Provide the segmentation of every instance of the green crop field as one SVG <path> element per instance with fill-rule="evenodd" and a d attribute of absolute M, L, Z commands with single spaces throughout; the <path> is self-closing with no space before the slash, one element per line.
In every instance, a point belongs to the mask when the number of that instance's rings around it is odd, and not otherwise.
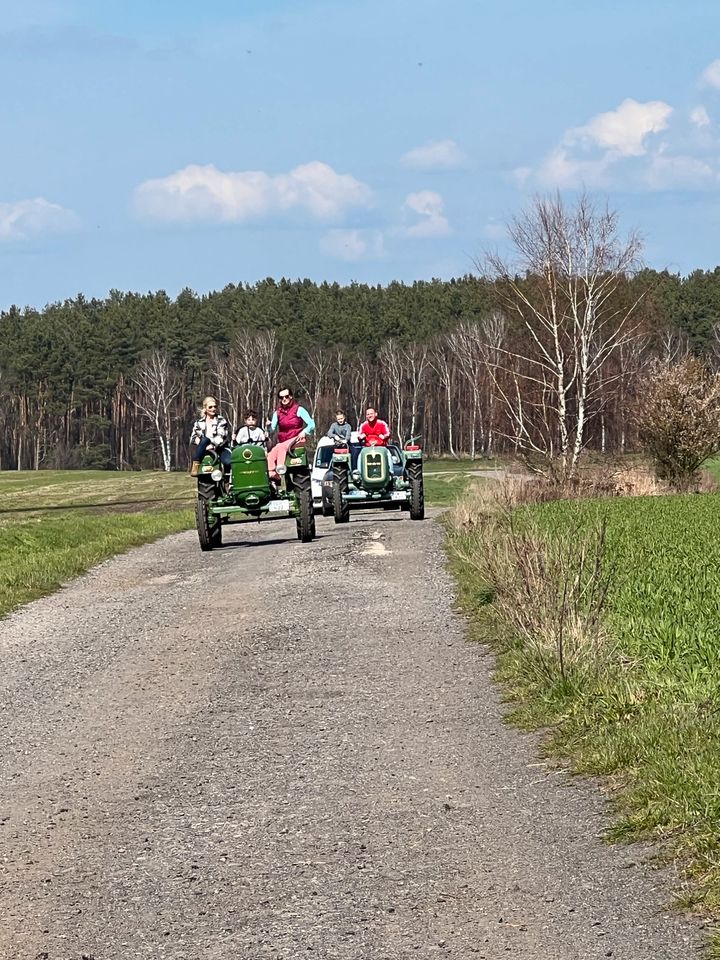
<path fill-rule="evenodd" d="M 523 673 L 515 651 L 499 646 L 498 675 L 507 683 L 516 704 L 514 718 L 525 726 L 550 727 L 549 752 L 566 758 L 576 772 L 609 775 L 619 814 L 611 836 L 626 839 L 649 837 L 665 841 L 663 850 L 679 857 L 688 870 L 688 882 L 680 901 L 720 914 L 720 536 L 720 494 L 697 495 L 556 502 L 518 509 L 516 522 L 531 524 L 555 544 L 576 542 L 603 520 L 606 525 L 605 566 L 611 580 L 603 619 L 609 643 L 607 660 L 599 671 L 581 684 L 544 682 Z M 461 582 L 479 620 L 489 616 L 487 587 L 465 575 L 460 565 Z"/>
<path fill-rule="evenodd" d="M 707 470 L 712 478 L 716 482 L 720 482 L 720 456 L 715 456 L 707 460 L 703 465 L 703 469 Z"/>

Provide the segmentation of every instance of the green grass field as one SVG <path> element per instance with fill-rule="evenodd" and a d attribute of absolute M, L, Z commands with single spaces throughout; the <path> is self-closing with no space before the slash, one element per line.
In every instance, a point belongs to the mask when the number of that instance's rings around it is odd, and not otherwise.
<path fill-rule="evenodd" d="M 436 475 L 451 473 L 470 474 L 476 471 L 501 470 L 506 464 L 494 458 L 488 459 L 479 458 L 472 460 L 465 458 L 460 459 L 448 458 L 430 458 L 425 461 L 424 467 L 426 475 Z"/>
<path fill-rule="evenodd" d="M 559 683 L 527 670 L 517 644 L 499 643 L 498 675 L 506 684 L 515 703 L 514 720 L 528 727 L 550 727 L 549 753 L 566 758 L 575 772 L 609 775 L 619 816 L 610 836 L 620 839 L 652 838 L 664 841 L 663 850 L 679 857 L 688 870 L 688 885 L 680 895 L 681 902 L 720 915 L 720 518 L 720 494 L 557 502 L 519 509 L 517 522 L 531 524 L 554 543 L 576 543 L 603 518 L 606 524 L 606 567 L 611 573 L 603 624 L 609 637 L 606 662 L 581 683 Z M 465 597 L 480 627 L 491 620 L 492 591 L 458 567 Z M 488 547 L 478 539 L 476 549 Z"/>
<path fill-rule="evenodd" d="M 187 528 L 195 521 L 192 509 L 193 483 L 185 474 L 143 473 L 113 473 L 97 471 L 40 471 L 16 473 L 0 473 L 0 616 L 28 601 L 51 592 L 64 582 L 106 558 L 132 547 Z"/>

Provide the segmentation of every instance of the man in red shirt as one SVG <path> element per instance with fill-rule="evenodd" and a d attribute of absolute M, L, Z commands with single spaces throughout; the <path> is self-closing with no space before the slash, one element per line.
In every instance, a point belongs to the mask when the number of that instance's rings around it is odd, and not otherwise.
<path fill-rule="evenodd" d="M 358 438 L 367 445 L 376 445 L 385 446 L 390 435 L 390 429 L 388 424 L 384 421 L 378 418 L 377 411 L 373 408 L 366 409 L 366 420 L 360 426 L 358 430 Z"/>
<path fill-rule="evenodd" d="M 373 408 L 367 408 L 366 413 L 366 419 L 358 428 L 358 439 L 367 446 L 379 446 L 385 448 L 391 432 L 388 424 L 377 417 L 377 411 Z M 388 475 L 393 476 L 392 462 L 389 451 L 387 451 Z M 360 448 L 358 448 L 354 458 L 353 469 L 357 469 L 357 461 L 359 456 Z"/>

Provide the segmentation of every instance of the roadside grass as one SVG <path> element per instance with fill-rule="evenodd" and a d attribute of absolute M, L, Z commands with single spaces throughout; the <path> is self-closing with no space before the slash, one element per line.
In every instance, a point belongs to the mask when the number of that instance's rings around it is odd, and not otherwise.
<path fill-rule="evenodd" d="M 193 485 L 186 474 L 144 473 L 111 473 L 99 471 L 39 471 L 0 474 L 0 616 L 31 600 L 50 593 L 63 583 L 109 557 L 133 547 L 188 528 L 195 522 L 192 507 Z"/>
<path fill-rule="evenodd" d="M 716 917 L 720 914 L 720 517 L 720 494 L 558 501 L 501 511 L 484 499 L 471 510 L 458 508 L 448 516 L 448 549 L 476 635 L 496 650 L 497 675 L 513 704 L 510 719 L 526 728 L 548 728 L 547 755 L 563 758 L 574 772 L 607 776 L 618 817 L 608 837 L 625 840 L 647 838 L 662 841 L 663 854 L 679 858 L 688 878 L 679 896 L 680 903 Z M 508 583 L 496 582 L 502 567 L 481 561 L 488 551 L 500 552 L 510 544 L 504 577 L 522 565 L 526 544 L 536 544 L 537 554 L 530 567 L 540 574 L 534 586 L 526 572 L 518 581 L 517 604 L 542 607 L 550 594 L 558 602 L 542 614 L 550 637 L 530 639 L 501 611 Z M 598 582 L 607 584 L 607 592 L 593 614 L 589 597 L 599 595 Z M 565 632 L 565 670 L 560 669 L 558 638 Z M 578 610 L 581 615 L 574 633 L 567 625 Z M 590 629 L 595 612 L 602 615 L 595 635 Z"/>
<path fill-rule="evenodd" d="M 474 487 L 487 482 L 481 478 L 474 477 L 458 473 L 450 473 L 437 476 L 430 473 L 424 472 L 425 499 L 428 506 L 439 507 L 446 507 L 452 505 L 458 497 Z"/>

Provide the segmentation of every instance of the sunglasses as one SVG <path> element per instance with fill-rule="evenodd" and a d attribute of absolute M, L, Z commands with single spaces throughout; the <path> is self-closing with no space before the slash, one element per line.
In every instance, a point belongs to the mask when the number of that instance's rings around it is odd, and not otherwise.
<path fill-rule="evenodd" d="M 280 400 L 287 399 L 291 399 L 292 395 L 290 394 L 285 394 L 283 395 L 278 395 Z"/>

